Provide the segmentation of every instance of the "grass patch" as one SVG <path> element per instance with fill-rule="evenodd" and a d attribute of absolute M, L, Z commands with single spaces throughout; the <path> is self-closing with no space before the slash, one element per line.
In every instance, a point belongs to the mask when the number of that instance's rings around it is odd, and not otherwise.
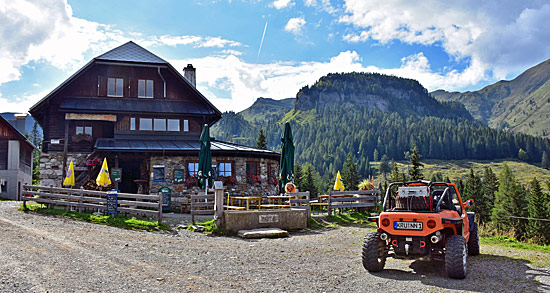
<path fill-rule="evenodd" d="M 204 233 L 209 234 L 221 236 L 222 235 L 228 235 L 229 233 L 215 224 L 215 220 L 211 220 L 205 222 L 197 223 L 193 224 L 196 226 L 202 226 L 204 230 L 203 231 Z M 188 230 L 193 231 L 194 231 L 193 227 L 194 226 L 192 225 L 188 227 Z"/>
<path fill-rule="evenodd" d="M 347 213 L 337 214 L 329 216 L 323 217 L 312 217 L 308 219 L 308 228 L 314 229 L 337 228 L 341 226 L 350 226 L 359 225 L 363 226 L 368 225 L 374 225 L 374 223 L 368 221 L 367 218 L 371 215 L 368 213 L 354 212 L 352 213 Z"/>
<path fill-rule="evenodd" d="M 531 250 L 538 251 L 546 253 L 550 253 L 550 246 L 546 245 L 539 245 L 526 243 L 518 241 L 513 238 L 500 236 L 496 237 L 481 237 L 479 242 L 483 244 L 496 245 L 520 249 Z"/>
<path fill-rule="evenodd" d="M 8 199 L 0 198 L 0 202 L 14 202 L 15 200 Z"/>
<path fill-rule="evenodd" d="M 40 204 L 32 202 L 27 202 L 27 210 L 33 212 L 46 214 L 59 216 L 92 223 L 99 224 L 121 228 L 131 230 L 159 231 L 162 230 L 171 230 L 169 226 L 163 223 L 159 223 L 156 221 L 151 221 L 125 217 L 123 216 L 117 216 L 113 217 L 105 215 L 94 215 L 90 213 L 80 213 L 72 211 L 67 211 L 59 209 L 49 209 Z M 22 204 L 19 210 L 24 210 Z"/>

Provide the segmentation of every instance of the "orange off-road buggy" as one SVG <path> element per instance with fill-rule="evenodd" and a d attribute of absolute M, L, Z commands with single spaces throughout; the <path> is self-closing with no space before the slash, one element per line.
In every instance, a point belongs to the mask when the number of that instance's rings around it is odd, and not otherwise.
<path fill-rule="evenodd" d="M 415 181 L 392 183 L 387 189 L 383 204 L 382 213 L 376 217 L 370 217 L 369 220 L 377 222 L 378 228 L 377 232 L 368 233 L 364 239 L 362 254 L 363 267 L 371 272 L 375 272 L 383 270 L 387 256 L 406 259 L 428 259 L 439 258 L 444 259 L 447 273 L 451 278 L 464 279 L 467 273 L 467 255 L 479 255 L 478 225 L 474 221 L 474 212 L 466 212 L 465 208 L 474 204 L 473 199 L 463 202 L 455 185 L 442 182 Z"/>

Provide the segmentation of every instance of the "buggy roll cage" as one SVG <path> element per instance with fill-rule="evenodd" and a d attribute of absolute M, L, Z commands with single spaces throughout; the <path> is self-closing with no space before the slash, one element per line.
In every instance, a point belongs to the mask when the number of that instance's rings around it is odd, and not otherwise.
<path fill-rule="evenodd" d="M 432 196 L 431 186 L 446 186 L 443 193 L 439 198 L 437 204 L 435 208 L 435 212 L 439 214 L 441 204 L 444 198 L 450 196 L 450 192 L 449 191 L 452 186 L 445 182 L 433 182 L 425 180 L 416 180 L 418 181 L 398 182 L 393 182 L 387 187 L 382 208 L 382 211 L 386 211 L 386 205 L 388 201 L 391 191 L 391 186 L 408 186 L 418 184 L 422 184 L 427 185 L 429 192 L 431 198 Z M 452 207 L 452 201 L 448 200 L 448 201 Z"/>

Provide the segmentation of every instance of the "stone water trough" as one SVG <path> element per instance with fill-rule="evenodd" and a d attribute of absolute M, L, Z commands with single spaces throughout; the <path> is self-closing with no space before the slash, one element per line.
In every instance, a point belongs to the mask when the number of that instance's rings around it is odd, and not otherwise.
<path fill-rule="evenodd" d="M 227 231 L 237 233 L 241 230 L 248 230 L 262 228 L 278 228 L 284 230 L 292 230 L 303 229 L 307 227 L 307 210 L 303 209 L 295 209 L 289 208 L 287 209 L 263 210 L 229 211 L 224 211 L 223 214 L 222 227 Z"/>

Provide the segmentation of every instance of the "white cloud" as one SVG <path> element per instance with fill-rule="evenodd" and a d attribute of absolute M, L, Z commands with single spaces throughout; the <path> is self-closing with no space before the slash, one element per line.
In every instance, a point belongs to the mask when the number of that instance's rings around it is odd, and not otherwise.
<path fill-rule="evenodd" d="M 164 35 L 158 37 L 154 36 L 146 39 L 141 43 L 145 46 L 160 46 L 165 45 L 170 46 L 187 45 L 191 45 L 198 48 L 207 47 L 212 47 L 223 48 L 227 46 L 232 47 L 244 46 L 240 42 L 224 39 L 220 37 L 200 36 L 191 35 L 175 36 Z"/>
<path fill-rule="evenodd" d="M 291 7 L 295 5 L 295 3 L 290 0 L 275 0 L 272 4 L 272 6 L 279 10 L 284 8 Z"/>
<path fill-rule="evenodd" d="M 1 97 L 2 96 L 0 92 L 0 103 L 2 106 L 2 112 L 6 112 L 27 113 L 28 109 L 49 93 L 49 89 L 48 91 L 43 91 L 38 93 L 27 95 L 29 94 L 25 94 L 21 97 L 14 100 Z"/>
<path fill-rule="evenodd" d="M 297 18 L 293 18 L 289 19 L 289 20 L 285 26 L 285 31 L 290 32 L 294 34 L 300 34 L 303 27 L 306 23 L 305 19 L 303 17 L 299 17 Z"/>
<path fill-rule="evenodd" d="M 346 0 L 344 6 L 345 12 L 338 21 L 352 25 L 354 29 L 342 38 L 349 42 L 362 42 L 370 39 L 385 44 L 395 40 L 411 44 L 419 44 L 428 46 L 440 45 L 452 58 L 470 60 L 469 67 L 461 73 L 456 73 L 455 78 L 463 78 L 455 84 L 464 84 L 466 80 L 476 82 L 486 78 L 488 74 L 495 78 L 502 78 L 548 58 L 550 54 L 550 30 L 546 29 L 550 26 L 550 4 L 534 0 L 520 1 L 511 0 L 457 1 L 450 3 L 431 0 L 416 2 L 401 0 L 376 1 L 372 0 Z"/>

